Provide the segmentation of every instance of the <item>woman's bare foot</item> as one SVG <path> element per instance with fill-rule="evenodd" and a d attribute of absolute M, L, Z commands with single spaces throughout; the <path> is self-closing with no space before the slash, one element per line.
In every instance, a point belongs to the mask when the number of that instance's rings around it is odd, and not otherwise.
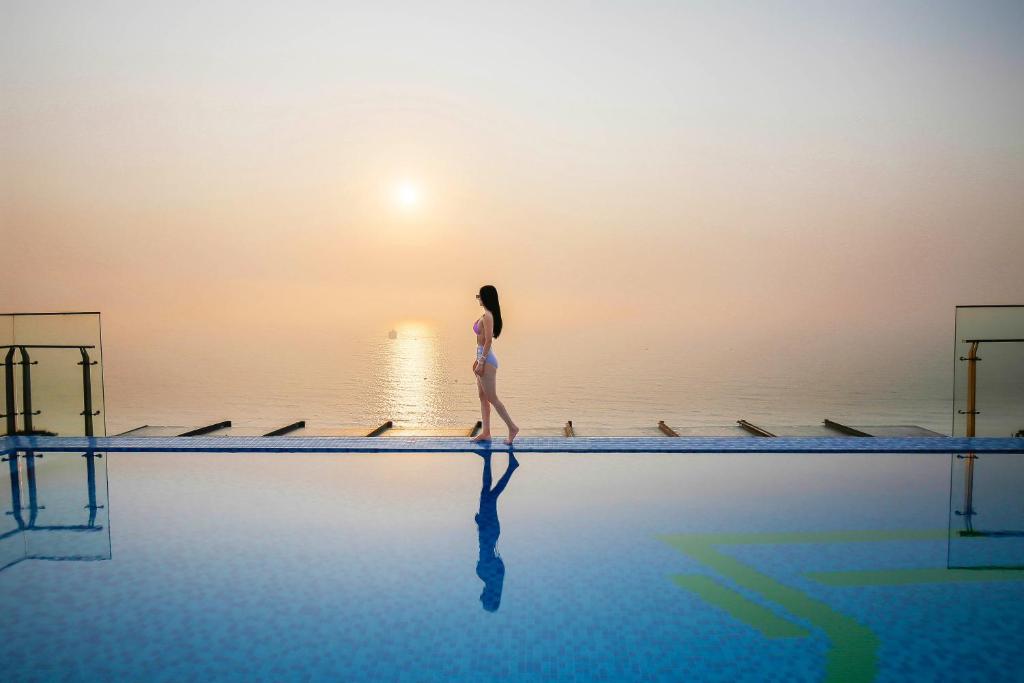
<path fill-rule="evenodd" d="M 486 433 L 482 432 L 472 439 L 473 442 L 489 441 L 491 440 L 491 436 L 489 432 Z"/>
<path fill-rule="evenodd" d="M 517 426 L 512 426 L 514 427 L 509 428 L 509 434 L 508 438 L 503 442 L 506 444 L 511 445 L 516 436 L 520 431 Z"/>

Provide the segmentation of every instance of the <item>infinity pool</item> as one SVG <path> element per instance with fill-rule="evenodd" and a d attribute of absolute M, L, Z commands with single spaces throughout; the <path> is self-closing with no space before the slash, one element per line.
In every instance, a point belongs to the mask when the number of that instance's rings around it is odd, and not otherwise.
<path fill-rule="evenodd" d="M 0 492 L 0 609 L 7 627 L 0 649 L 5 680 L 394 680 L 423 681 L 540 680 L 789 681 L 1020 680 L 1024 659 L 1024 570 L 1024 501 L 1024 455 L 985 455 L 973 463 L 973 515 L 963 515 L 965 460 L 951 455 L 633 454 L 520 454 L 513 468 L 506 452 L 492 454 L 345 454 L 109 453 L 98 459 L 62 452 L 2 464 L 12 483 Z"/>

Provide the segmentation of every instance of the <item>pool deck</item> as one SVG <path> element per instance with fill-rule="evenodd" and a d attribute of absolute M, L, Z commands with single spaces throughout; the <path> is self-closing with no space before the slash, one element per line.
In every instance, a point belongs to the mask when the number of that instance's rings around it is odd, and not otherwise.
<path fill-rule="evenodd" d="M 1024 453 L 1024 438 L 982 437 L 801 437 L 741 438 L 721 436 L 656 437 L 630 436 L 575 437 L 523 436 L 515 440 L 514 451 L 549 453 L 961 453 Z M 22 451 L 45 452 L 157 452 L 372 453 L 443 453 L 501 451 L 510 450 L 501 437 L 489 442 L 476 443 L 465 437 L 441 437 L 433 436 L 387 437 L 328 436 L 314 437 L 238 437 L 215 436 L 176 437 L 78 437 L 0 436 L 0 449 L 6 454 Z"/>

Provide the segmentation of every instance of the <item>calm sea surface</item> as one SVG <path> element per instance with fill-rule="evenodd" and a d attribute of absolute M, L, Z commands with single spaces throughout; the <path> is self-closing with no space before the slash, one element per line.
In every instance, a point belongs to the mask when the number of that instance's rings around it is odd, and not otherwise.
<path fill-rule="evenodd" d="M 494 344 L 499 363 L 497 392 L 525 433 L 555 433 L 570 419 L 580 434 L 635 433 L 653 429 L 660 419 L 677 428 L 732 425 L 741 417 L 765 425 L 813 425 L 825 418 L 856 424 L 914 424 L 949 434 L 952 406 L 952 366 L 945 343 L 927 349 L 845 347 L 807 340 L 798 344 L 723 343 L 591 334 L 546 338 L 505 335 Z M 383 330 L 353 335 L 280 336 L 268 341 L 192 337 L 173 346 L 107 342 L 104 352 L 108 432 L 115 433 L 144 424 L 189 425 L 229 419 L 237 426 L 260 431 L 304 418 L 309 427 L 373 426 L 389 419 L 403 427 L 470 426 L 479 416 L 480 405 L 471 366 L 476 348 L 473 334 L 447 334 L 424 329 L 400 332 L 394 340 Z M 496 413 L 494 432 L 505 433 Z"/>

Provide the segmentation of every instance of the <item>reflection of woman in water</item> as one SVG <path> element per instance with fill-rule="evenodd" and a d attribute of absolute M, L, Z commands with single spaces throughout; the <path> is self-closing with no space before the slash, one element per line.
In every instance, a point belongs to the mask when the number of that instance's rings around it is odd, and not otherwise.
<path fill-rule="evenodd" d="M 477 575 L 485 584 L 480 599 L 485 610 L 493 612 L 497 610 L 500 604 L 505 570 L 504 564 L 495 548 L 500 532 L 500 528 L 497 511 L 497 499 L 508 483 L 514 470 L 519 466 L 513 453 L 509 451 L 509 463 L 507 469 L 496 485 L 491 490 L 491 452 L 486 452 L 481 455 L 484 459 L 483 482 L 480 499 L 479 512 L 474 516 L 478 526 L 479 544 L 479 557 L 476 568 Z"/>

